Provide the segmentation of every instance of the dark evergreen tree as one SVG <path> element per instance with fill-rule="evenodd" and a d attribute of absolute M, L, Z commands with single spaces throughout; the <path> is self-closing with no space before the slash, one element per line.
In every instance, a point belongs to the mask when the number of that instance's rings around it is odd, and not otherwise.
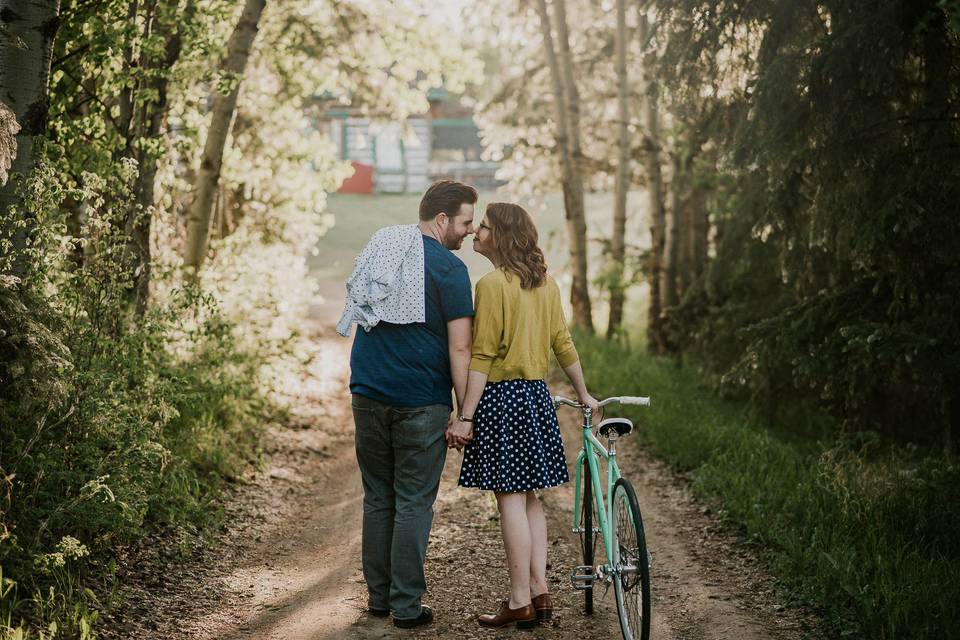
<path fill-rule="evenodd" d="M 714 262 L 674 313 L 680 346 L 700 357 L 729 383 L 748 390 L 772 411 L 787 398 L 803 397 L 830 408 L 852 429 L 870 429 L 914 440 L 941 443 L 948 452 L 956 438 L 960 405 L 960 262 L 960 114 L 956 5 L 935 0 L 886 0 L 875 2 L 821 2 L 785 0 L 684 0 L 672 4 L 665 16 L 671 34 L 664 72 L 677 84 L 673 106 L 698 101 L 707 82 L 720 86 L 727 116 L 702 123 L 722 150 L 720 177 L 735 184 L 737 197 L 712 211 L 720 236 Z"/>

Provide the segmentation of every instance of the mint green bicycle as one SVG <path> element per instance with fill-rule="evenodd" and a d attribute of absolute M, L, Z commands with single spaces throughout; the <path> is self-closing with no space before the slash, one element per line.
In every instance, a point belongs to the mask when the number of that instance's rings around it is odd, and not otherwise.
<path fill-rule="evenodd" d="M 571 576 L 572 585 L 585 593 L 584 613 L 593 614 L 593 589 L 596 582 L 614 586 L 621 630 L 625 640 L 648 640 L 650 635 L 650 557 L 647 550 L 642 520 L 636 494 L 630 482 L 622 477 L 616 459 L 616 444 L 618 439 L 632 432 L 634 424 L 627 418 L 609 418 L 598 423 L 598 434 L 608 440 L 608 447 L 604 446 L 592 432 L 593 420 L 592 410 L 575 401 L 558 396 L 553 398 L 555 406 L 565 405 L 580 409 L 583 416 L 582 430 L 583 446 L 577 457 L 573 514 L 573 532 L 579 534 L 584 564 L 575 568 Z M 650 398 L 622 396 L 605 399 L 599 403 L 601 408 L 614 403 L 649 406 Z M 604 544 L 606 563 L 595 562 L 597 534 Z M 606 492 L 602 491 L 600 476 L 600 458 L 607 460 L 607 475 Z"/>

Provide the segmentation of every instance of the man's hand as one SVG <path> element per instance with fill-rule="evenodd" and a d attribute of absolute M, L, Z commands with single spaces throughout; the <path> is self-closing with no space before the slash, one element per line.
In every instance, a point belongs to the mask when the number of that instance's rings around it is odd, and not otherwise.
<path fill-rule="evenodd" d="M 445 430 L 444 436 L 449 448 L 452 448 L 451 439 L 451 430 L 453 425 L 457 420 L 457 415 L 456 411 L 451 411 Z"/>
<path fill-rule="evenodd" d="M 448 447 L 455 448 L 459 451 L 473 439 L 473 428 L 472 423 L 464 422 L 456 419 L 448 429 Z"/>

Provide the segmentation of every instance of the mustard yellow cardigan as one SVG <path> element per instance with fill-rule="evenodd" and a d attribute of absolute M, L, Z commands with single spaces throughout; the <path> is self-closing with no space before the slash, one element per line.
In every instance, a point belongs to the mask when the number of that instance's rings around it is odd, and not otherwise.
<path fill-rule="evenodd" d="M 561 367 L 567 367 L 579 359 L 564 318 L 559 289 L 554 279 L 548 276 L 544 285 L 534 289 L 521 289 L 519 276 L 499 268 L 478 280 L 475 289 L 475 314 L 473 328 L 473 345 L 470 370 L 487 373 L 490 382 L 514 379 L 540 380 L 546 376 L 550 352 L 554 353 Z"/>

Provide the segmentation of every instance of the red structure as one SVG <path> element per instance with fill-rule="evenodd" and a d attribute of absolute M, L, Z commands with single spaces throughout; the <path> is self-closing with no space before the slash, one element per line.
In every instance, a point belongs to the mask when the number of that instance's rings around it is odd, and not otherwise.
<path fill-rule="evenodd" d="M 352 161 L 351 164 L 354 169 L 354 174 L 349 178 L 345 180 L 339 189 L 337 193 L 369 194 L 373 193 L 374 187 L 374 169 L 372 165 L 366 164 L 356 161 Z"/>

